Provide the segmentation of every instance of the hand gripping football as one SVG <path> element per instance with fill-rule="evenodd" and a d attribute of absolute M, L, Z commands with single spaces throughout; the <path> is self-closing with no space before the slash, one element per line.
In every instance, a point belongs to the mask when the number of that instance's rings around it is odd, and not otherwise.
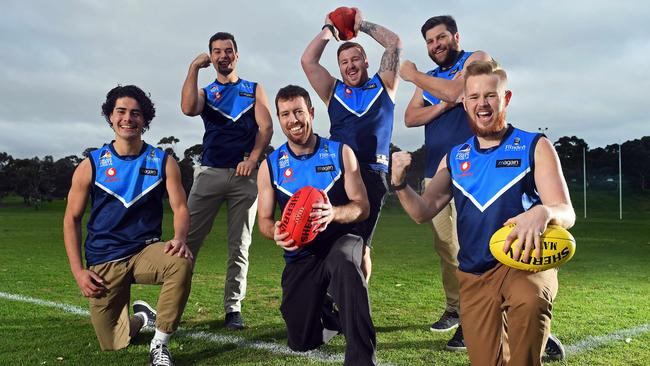
<path fill-rule="evenodd" d="M 576 248 L 576 243 L 574 238 L 565 228 L 555 225 L 549 225 L 540 238 L 542 243 L 542 254 L 541 259 L 535 258 L 535 249 L 531 250 L 529 261 L 524 263 L 522 260 L 517 261 L 513 259 L 513 247 L 517 240 L 513 242 L 510 250 L 506 253 L 503 252 L 503 246 L 506 238 L 516 225 L 511 224 L 503 227 L 496 231 L 492 236 L 489 244 L 492 255 L 500 262 L 510 267 L 531 272 L 537 272 L 560 266 L 570 260 L 574 255 Z"/>
<path fill-rule="evenodd" d="M 356 12 L 354 9 L 347 7 L 339 7 L 333 11 L 328 14 L 328 16 L 339 33 L 339 40 L 349 40 L 355 37 L 354 30 Z"/>
<path fill-rule="evenodd" d="M 312 226 L 312 222 L 310 215 L 313 203 L 321 203 L 325 201 L 324 193 L 317 189 L 311 186 L 305 186 L 293 194 L 284 208 L 281 220 L 280 227 L 281 232 L 287 232 L 291 235 L 285 240 L 293 239 L 295 245 L 300 247 L 304 246 L 313 240 L 319 234 L 314 230 L 318 227 Z"/>

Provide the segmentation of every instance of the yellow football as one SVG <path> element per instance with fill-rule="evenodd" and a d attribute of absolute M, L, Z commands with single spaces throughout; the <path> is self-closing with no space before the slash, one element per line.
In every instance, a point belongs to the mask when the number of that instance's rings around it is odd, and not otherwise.
<path fill-rule="evenodd" d="M 492 255 L 500 262 L 510 267 L 526 271 L 537 272 L 560 266 L 570 260 L 575 253 L 576 247 L 576 243 L 574 238 L 565 228 L 555 225 L 549 225 L 541 237 L 542 245 L 542 254 L 541 259 L 535 258 L 535 251 L 533 248 L 528 263 L 521 260 L 518 261 L 513 259 L 513 248 L 518 240 L 515 240 L 512 244 L 510 250 L 506 253 L 503 252 L 503 246 L 506 238 L 516 225 L 512 224 L 503 227 L 496 231 L 492 236 L 489 244 Z"/>

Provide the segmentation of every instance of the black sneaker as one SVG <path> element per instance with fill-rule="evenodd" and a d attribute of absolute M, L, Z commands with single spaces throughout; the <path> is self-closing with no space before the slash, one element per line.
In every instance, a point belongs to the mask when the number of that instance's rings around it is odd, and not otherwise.
<path fill-rule="evenodd" d="M 459 316 L 457 312 L 445 311 L 440 318 L 440 319 L 431 325 L 430 330 L 434 332 L 445 332 L 453 329 L 459 326 Z"/>
<path fill-rule="evenodd" d="M 152 308 L 149 304 L 144 301 L 140 300 L 135 300 L 132 306 L 134 315 L 139 313 L 142 314 L 144 318 L 144 322 L 143 327 L 154 328 L 157 314 L 156 310 Z"/>
<path fill-rule="evenodd" d="M 551 334 L 548 339 L 544 352 L 542 356 L 542 362 L 551 362 L 564 360 L 566 356 L 564 348 L 560 340 Z"/>
<path fill-rule="evenodd" d="M 456 331 L 451 339 L 447 342 L 446 347 L 447 350 L 452 351 L 459 352 L 466 351 L 466 347 L 464 341 L 462 330 L 462 328 L 459 324 Z"/>
<path fill-rule="evenodd" d="M 240 312 L 234 311 L 236 312 L 231 312 L 226 314 L 225 317 L 225 328 L 231 330 L 240 330 L 244 329 L 244 321 L 242 317 Z"/>
<path fill-rule="evenodd" d="M 149 366 L 173 366 L 172 358 L 170 353 L 166 345 L 158 343 L 155 347 L 151 349 L 150 353 Z"/>

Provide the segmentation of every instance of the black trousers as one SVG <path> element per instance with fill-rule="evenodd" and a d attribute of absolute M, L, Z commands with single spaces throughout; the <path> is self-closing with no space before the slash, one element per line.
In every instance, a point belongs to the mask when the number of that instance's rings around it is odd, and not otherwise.
<path fill-rule="evenodd" d="M 385 172 L 371 170 L 361 168 L 361 175 L 365 186 L 370 205 L 370 211 L 367 219 L 355 225 L 355 233 L 362 237 L 365 243 L 368 247 L 372 247 L 372 238 L 380 216 L 380 212 L 385 202 L 388 191 L 388 186 L 386 174 Z"/>
<path fill-rule="evenodd" d="M 287 264 L 284 269 L 282 277 L 283 300 L 280 308 L 287 327 L 288 337 L 288 346 L 294 351 L 306 351 L 314 349 L 323 344 L 323 324 L 321 318 L 324 299 L 328 288 L 339 309 L 341 327 L 346 339 L 345 365 L 355 366 L 376 365 L 375 351 L 376 347 L 376 336 L 371 317 L 367 287 L 360 269 L 363 241 L 359 236 L 347 234 L 338 239 L 325 257 L 313 255 Z"/>

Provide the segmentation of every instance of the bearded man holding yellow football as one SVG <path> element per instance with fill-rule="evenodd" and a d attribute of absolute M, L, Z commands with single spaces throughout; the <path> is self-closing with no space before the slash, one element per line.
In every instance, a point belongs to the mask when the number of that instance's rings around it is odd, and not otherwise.
<path fill-rule="evenodd" d="M 550 224 L 567 229 L 574 225 L 575 216 L 558 157 L 551 142 L 541 134 L 526 132 L 506 123 L 506 109 L 512 96 L 511 91 L 507 90 L 507 74 L 496 62 L 475 61 L 466 68 L 463 104 L 474 135 L 464 143 L 453 147 L 441 161 L 434 177 L 421 197 L 409 187 L 402 184 L 406 177 L 406 169 L 411 163 L 411 156 L 406 152 L 393 153 L 391 182 L 393 186 L 405 187 L 397 191 L 398 198 L 407 213 L 418 223 L 428 222 L 454 197 L 457 209 L 457 229 L 460 242 L 458 279 L 460 284 L 460 312 L 465 341 L 471 365 L 542 365 L 542 353 L 550 333 L 552 305 L 558 289 L 557 270 L 553 268 L 535 272 L 516 269 L 502 264 L 490 252 L 489 245 L 492 234 L 505 225 L 515 224 L 502 246 L 504 252 L 512 251 L 514 261 L 529 262 L 532 256 L 540 260 L 544 243 L 540 238 Z"/>

